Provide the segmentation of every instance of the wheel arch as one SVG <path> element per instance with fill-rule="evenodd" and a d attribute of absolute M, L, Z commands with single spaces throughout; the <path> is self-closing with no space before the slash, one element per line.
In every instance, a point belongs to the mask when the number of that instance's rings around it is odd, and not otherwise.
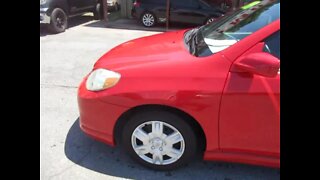
<path fill-rule="evenodd" d="M 66 14 L 68 17 L 70 13 L 69 11 L 70 7 L 69 9 L 69 5 L 68 1 L 54 1 L 52 2 L 51 2 L 49 10 L 47 15 L 49 15 L 50 16 L 53 10 L 57 8 L 59 8 L 63 10 Z"/>
<path fill-rule="evenodd" d="M 123 128 L 128 121 L 128 120 L 133 114 L 150 110 L 153 110 L 168 111 L 178 115 L 179 116 L 189 124 L 195 131 L 196 136 L 197 134 L 197 139 L 201 139 L 198 142 L 200 146 L 199 151 L 200 149 L 201 153 L 205 151 L 207 140 L 204 132 L 203 129 L 196 119 L 194 118 L 189 114 L 177 108 L 165 105 L 149 104 L 145 104 L 147 105 L 140 105 L 132 108 L 123 113 L 122 114 L 118 119 L 115 125 L 113 135 L 114 133 L 114 138 L 115 144 L 121 144 L 121 133 Z"/>

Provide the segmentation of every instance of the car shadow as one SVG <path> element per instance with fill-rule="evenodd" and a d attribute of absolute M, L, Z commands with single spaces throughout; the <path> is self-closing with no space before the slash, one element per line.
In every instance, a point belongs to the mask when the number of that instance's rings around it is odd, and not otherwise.
<path fill-rule="evenodd" d="M 68 28 L 65 30 L 67 31 L 72 28 L 89 22 L 90 21 L 94 20 L 92 13 L 88 13 L 86 14 L 85 14 L 81 16 L 77 16 L 70 18 L 69 17 L 68 24 Z M 48 35 L 55 35 L 51 33 L 50 33 L 45 25 L 40 24 L 40 37 L 42 37 Z"/>
<path fill-rule="evenodd" d="M 239 164 L 218 162 L 210 162 L 196 159 L 188 165 L 172 171 L 156 171 L 148 169 L 130 159 L 124 151 L 118 147 L 113 148 L 100 142 L 93 140 L 81 131 L 79 125 L 79 117 L 71 127 L 67 135 L 64 148 L 66 157 L 76 164 L 83 167 L 106 175 L 120 177 L 120 178 L 141 179 L 161 179 L 165 178 L 184 179 L 280 179 L 280 170 L 271 168 Z"/>
<path fill-rule="evenodd" d="M 145 31 L 164 32 L 169 31 L 174 31 L 196 27 L 197 25 L 188 24 L 180 23 L 173 23 L 169 24 L 169 27 L 167 31 L 166 26 L 166 24 L 158 24 L 153 27 L 145 27 L 140 23 L 137 20 L 133 19 L 121 18 L 119 14 L 119 12 L 112 12 L 108 14 L 109 19 L 108 23 L 102 20 L 94 20 L 92 15 L 89 13 L 81 16 L 77 16 L 69 19 L 69 23 L 67 31 L 72 28 L 80 25 L 85 24 L 84 26 L 89 27 L 97 28 L 118 29 L 134 30 Z M 56 35 L 49 32 L 46 26 L 40 24 L 40 37 L 41 37 L 49 35 Z"/>
<path fill-rule="evenodd" d="M 107 22 L 107 23 L 103 21 L 98 21 L 86 24 L 85 26 L 90 27 L 101 28 L 120 29 L 134 30 L 145 31 L 167 32 L 166 28 L 166 24 L 158 24 L 153 27 L 146 27 L 144 26 L 136 20 L 134 19 L 120 18 L 110 21 Z M 178 23 L 171 23 L 173 24 L 169 24 L 169 28 L 168 31 L 175 31 L 178 30 L 192 28 L 197 26 L 195 25 L 186 24 Z"/>

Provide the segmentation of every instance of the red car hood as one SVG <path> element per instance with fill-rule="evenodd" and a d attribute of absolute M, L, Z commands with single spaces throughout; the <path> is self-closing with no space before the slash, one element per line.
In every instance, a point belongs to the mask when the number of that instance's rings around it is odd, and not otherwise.
<path fill-rule="evenodd" d="M 162 61 L 174 60 L 178 57 L 180 53 L 188 53 L 187 49 L 184 46 L 183 37 L 185 30 L 181 31 L 163 33 L 136 39 L 126 42 L 112 49 L 101 57 L 94 65 L 94 69 L 99 68 L 104 68 L 117 71 L 118 70 L 134 66 Z"/>

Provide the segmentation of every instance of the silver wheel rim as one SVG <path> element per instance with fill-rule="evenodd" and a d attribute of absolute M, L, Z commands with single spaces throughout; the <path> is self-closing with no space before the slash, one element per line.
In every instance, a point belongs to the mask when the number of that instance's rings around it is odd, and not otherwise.
<path fill-rule="evenodd" d="M 148 13 L 147 13 L 143 15 L 142 20 L 143 24 L 146 26 L 152 26 L 153 25 L 155 21 L 153 15 Z"/>
<path fill-rule="evenodd" d="M 177 161 L 183 155 L 185 148 L 185 142 L 183 137 L 181 133 L 175 128 L 169 124 L 164 122 L 158 121 L 148 121 L 136 127 L 132 134 L 131 139 L 132 146 L 134 150 L 140 158 L 149 163 L 153 164 L 162 165 L 166 165 L 171 164 Z"/>
<path fill-rule="evenodd" d="M 216 18 L 209 18 L 206 24 L 212 23 L 215 19 Z"/>

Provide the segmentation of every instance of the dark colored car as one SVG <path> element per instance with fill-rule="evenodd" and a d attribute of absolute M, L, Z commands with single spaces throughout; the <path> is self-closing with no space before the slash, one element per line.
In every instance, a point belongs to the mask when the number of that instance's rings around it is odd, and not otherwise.
<path fill-rule="evenodd" d="M 225 13 L 222 9 L 217 6 L 208 4 L 207 2 L 200 0 L 170 0 L 170 12 L 169 21 L 172 22 L 188 23 L 193 24 L 206 24 L 211 22 Z M 135 0 L 134 5 L 132 11 L 132 16 L 140 20 L 143 25 L 147 27 L 151 27 L 158 23 L 166 22 L 167 18 L 166 17 L 166 4 L 167 0 Z"/>
<path fill-rule="evenodd" d="M 101 4 L 100 0 L 40 0 L 40 24 L 45 24 L 47 25 L 49 30 L 53 33 L 57 33 L 64 32 L 65 30 L 68 26 L 68 18 L 75 16 L 80 15 L 87 12 L 93 12 L 94 14 L 95 19 L 99 19 L 101 16 L 102 11 L 100 10 Z"/>

